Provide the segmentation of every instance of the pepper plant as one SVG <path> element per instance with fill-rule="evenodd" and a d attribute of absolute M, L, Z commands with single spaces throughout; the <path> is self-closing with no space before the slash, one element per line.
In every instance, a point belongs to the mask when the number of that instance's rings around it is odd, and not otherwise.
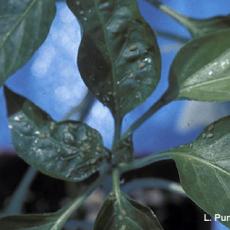
<path fill-rule="evenodd" d="M 161 56 L 155 34 L 140 14 L 136 0 L 66 0 L 67 5 L 76 17 L 82 28 L 82 39 L 77 58 L 77 63 L 82 77 L 90 92 L 101 102 L 109 108 L 114 118 L 114 140 L 111 150 L 105 147 L 99 132 L 81 121 L 64 120 L 60 122 L 54 121 L 48 114 L 26 98 L 15 93 L 3 83 L 19 68 L 24 65 L 43 42 L 47 35 L 55 15 L 55 0 L 0 0 L 0 83 L 4 90 L 13 144 L 18 155 L 34 168 L 49 176 L 74 183 L 82 181 L 94 175 L 96 179 L 86 190 L 68 205 L 55 213 L 6 216 L 0 219 L 0 229 L 49 230 L 61 230 L 71 216 L 84 202 L 91 193 L 110 175 L 112 185 L 112 190 L 104 202 L 95 221 L 94 230 L 132 230 L 163 229 L 152 210 L 132 199 L 121 190 L 120 177 L 126 172 L 163 160 L 175 160 L 181 184 L 187 196 L 206 212 L 212 216 L 219 214 L 225 216 L 230 214 L 230 117 L 225 117 L 208 126 L 198 138 L 190 144 L 181 146 L 168 151 L 136 159 L 133 153 L 133 134 L 145 121 L 166 105 L 176 100 L 188 100 L 228 102 L 230 98 L 230 16 L 219 16 L 202 20 L 184 16 L 155 0 L 147 1 L 171 16 L 189 30 L 192 39 L 184 45 L 177 54 L 170 68 L 168 88 L 159 100 L 155 103 L 125 131 L 121 129 L 124 116 L 146 100 L 155 89 L 160 79 L 161 71 Z M 223 222 L 226 226 L 230 227 L 230 222 Z"/>

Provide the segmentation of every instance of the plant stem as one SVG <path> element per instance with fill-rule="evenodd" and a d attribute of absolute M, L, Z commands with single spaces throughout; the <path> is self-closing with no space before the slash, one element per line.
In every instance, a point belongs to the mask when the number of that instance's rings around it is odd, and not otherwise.
<path fill-rule="evenodd" d="M 137 129 L 148 119 L 153 115 L 160 109 L 164 106 L 171 102 L 171 99 L 167 97 L 168 93 L 168 91 L 166 91 L 164 95 L 154 104 L 139 118 L 132 124 L 124 134 L 122 137 L 123 141 L 124 140 L 128 137 Z"/>
<path fill-rule="evenodd" d="M 37 173 L 37 172 L 34 168 L 30 167 L 29 167 L 19 184 L 17 188 L 13 194 L 10 201 L 8 205 L 5 209 L 4 211 L 4 215 L 14 214 L 21 213 L 22 211 L 23 205 L 26 199 L 29 188 Z"/>
<path fill-rule="evenodd" d="M 112 154 L 115 154 L 115 150 L 117 146 L 118 142 L 119 143 L 121 136 L 121 124 L 122 126 L 121 121 L 123 121 L 119 118 L 115 118 L 115 127 L 114 134 L 113 143 L 112 150 L 114 153 Z"/>
<path fill-rule="evenodd" d="M 87 117 L 95 101 L 95 99 L 91 92 L 89 90 L 80 104 L 73 108 L 65 115 L 64 120 L 66 120 L 70 118 L 73 115 L 77 113 L 79 113 L 79 121 L 84 121 Z"/>
<path fill-rule="evenodd" d="M 118 143 L 119 143 L 121 136 L 121 131 L 122 119 L 118 117 L 118 119 L 116 116 L 115 121 L 115 126 L 113 142 L 112 150 L 113 158 L 116 158 L 116 148 Z M 117 199 L 118 203 L 120 203 L 120 174 L 117 168 L 114 168 L 112 172 L 113 190 Z"/>
<path fill-rule="evenodd" d="M 165 160 L 169 160 L 172 159 L 173 153 L 171 152 L 163 152 L 165 153 L 155 154 L 157 155 L 150 154 L 152 155 L 143 158 L 134 160 L 134 161 L 127 164 L 120 164 L 119 169 L 120 173 L 124 173 L 128 171 L 138 169 L 144 167 L 153 163 Z"/>
<path fill-rule="evenodd" d="M 120 187 L 120 174 L 118 170 L 119 169 L 114 169 L 113 172 L 112 176 L 113 180 L 113 190 L 117 200 L 118 200 L 119 203 L 120 197 L 120 192 L 121 194 Z"/>
<path fill-rule="evenodd" d="M 147 189 L 155 188 L 165 190 L 171 192 L 184 196 L 186 196 L 186 195 L 181 185 L 175 182 L 170 181 L 162 179 L 154 178 L 143 178 L 139 179 L 136 179 L 125 184 L 122 189 L 123 190 L 128 193 L 133 191 L 136 189 L 144 189 L 149 188 Z"/>
<path fill-rule="evenodd" d="M 173 18 L 178 22 L 184 26 L 193 34 L 194 31 L 196 30 L 191 22 L 192 21 L 188 18 L 178 13 L 172 9 L 167 6 L 163 4 L 158 0 L 146 0 L 160 10 Z"/>
<path fill-rule="evenodd" d="M 183 36 L 170 32 L 162 30 L 157 30 L 156 32 L 158 36 L 164 37 L 168 39 L 173 40 L 179 43 L 183 44 L 189 41 L 189 39 L 187 37 Z"/>
<path fill-rule="evenodd" d="M 65 211 L 63 213 L 63 209 L 62 209 L 56 213 L 58 213 L 60 212 L 61 214 L 59 219 L 55 225 L 53 226 L 51 230 L 56 230 L 57 226 L 59 230 L 60 226 L 63 227 L 66 222 L 71 216 L 75 210 L 79 208 L 85 201 L 96 188 L 101 184 L 103 177 L 99 177 L 94 183 L 88 187 L 86 191 L 84 191 L 80 197 L 76 198 L 74 202 L 70 204 L 67 208 L 64 208 Z"/>

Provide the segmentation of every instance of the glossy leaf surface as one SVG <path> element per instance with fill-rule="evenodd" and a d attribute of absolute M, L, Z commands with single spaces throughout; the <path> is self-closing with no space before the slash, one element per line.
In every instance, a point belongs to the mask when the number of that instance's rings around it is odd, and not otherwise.
<path fill-rule="evenodd" d="M 47 35 L 53 19 L 55 14 L 55 0 L 13 0 L 9 1 L 4 0 L 0 0 L 0 69 L 0 86 L 2 86 L 6 79 L 25 63 L 32 55 L 38 48 L 45 39 Z"/>
<path fill-rule="evenodd" d="M 209 214 L 214 217 L 215 214 L 219 214 L 225 216 L 229 215 L 230 211 L 230 117 L 227 117 L 209 126 L 201 136 L 191 145 L 185 146 L 178 149 L 173 153 L 173 157 L 176 162 L 180 177 L 181 183 L 185 191 L 193 201 Z M 222 222 L 229 227 L 230 227 L 230 222 Z"/>
<path fill-rule="evenodd" d="M 107 150 L 103 147 L 102 138 L 98 132 L 85 124 L 78 122 L 71 121 L 59 122 L 54 122 L 46 113 L 30 102 L 12 92 L 8 89 L 5 89 L 5 93 L 7 102 L 9 121 L 9 126 L 12 132 L 13 143 L 18 155 L 24 159 L 28 163 L 44 173 L 57 178 L 72 181 L 79 181 L 88 177 L 100 169 L 102 162 L 107 158 Z"/>
<path fill-rule="evenodd" d="M 154 33 L 140 15 L 136 1 L 124 0 L 111 0 L 107 1 L 101 0 L 87 0 L 81 1 L 71 0 L 67 0 L 69 7 L 77 17 L 82 26 L 84 34 L 79 51 L 78 60 L 79 68 L 83 79 L 89 88 L 99 100 L 110 108 L 114 116 L 121 118 L 128 112 L 144 101 L 152 92 L 158 83 L 160 76 L 160 54 Z"/>
<path fill-rule="evenodd" d="M 128 198 L 127 198 L 125 194 L 121 193 L 119 199 L 117 199 L 112 195 L 109 196 L 103 205 L 99 213 L 95 223 L 94 230 L 152 230 L 163 230 L 159 223 L 156 216 L 154 214 L 149 208 L 142 205 Z"/>
<path fill-rule="evenodd" d="M 170 74 L 170 86 L 171 88 L 170 92 L 172 97 L 182 99 L 184 98 L 193 100 L 208 101 L 229 101 L 230 99 L 230 30 L 226 31 L 223 31 L 197 39 L 193 40 L 183 47 L 177 55 L 171 67 Z"/>

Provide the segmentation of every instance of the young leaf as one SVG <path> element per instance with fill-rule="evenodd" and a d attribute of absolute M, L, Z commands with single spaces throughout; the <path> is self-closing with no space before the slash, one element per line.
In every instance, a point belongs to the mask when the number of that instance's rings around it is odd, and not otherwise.
<path fill-rule="evenodd" d="M 0 0 L 0 67 L 0 87 L 4 84 L 5 80 L 19 68 L 26 63 L 26 62 L 38 48 L 47 36 L 50 26 L 55 14 L 55 0 L 20 0 L 22 1 L 14 0 L 8 1 Z"/>
<path fill-rule="evenodd" d="M 115 117 L 120 119 L 128 112 L 144 101 L 152 92 L 159 80 L 160 76 L 160 69 L 161 63 L 159 50 L 155 36 L 151 29 L 143 19 L 140 14 L 136 1 L 124 0 L 112 0 L 106 1 L 87 0 L 81 1 L 71 0 L 67 0 L 68 5 L 80 22 L 83 28 L 84 34 L 79 51 L 78 60 L 79 68 L 84 81 L 89 88 L 99 100 L 109 107 Z"/>
<path fill-rule="evenodd" d="M 176 162 L 182 185 L 185 191 L 195 203 L 212 216 L 219 214 L 225 216 L 229 215 L 230 211 L 230 116 L 229 116 L 209 126 L 205 131 L 193 144 L 182 147 L 176 150 L 173 154 L 173 158 Z M 230 222 L 224 222 L 222 223 L 230 227 Z"/>
<path fill-rule="evenodd" d="M 103 146 L 102 139 L 99 133 L 85 124 L 78 122 L 71 121 L 59 122 L 54 122 L 48 115 L 33 104 L 22 97 L 17 95 L 5 87 L 5 94 L 7 102 L 9 121 L 9 126 L 12 132 L 13 143 L 18 155 L 31 165 L 44 173 L 57 178 L 72 181 L 79 181 L 88 177 L 97 171 L 102 167 L 103 163 L 108 155 L 107 151 Z"/>
<path fill-rule="evenodd" d="M 177 55 L 171 67 L 170 74 L 170 97 L 181 99 L 185 98 L 187 99 L 205 101 L 230 101 L 230 38 L 230 30 L 225 30 L 214 34 L 205 36 L 187 43 L 180 51 Z"/>
<path fill-rule="evenodd" d="M 230 27 L 230 15 L 212 17 L 204 19 L 198 19 L 190 17 L 187 17 L 181 14 L 180 14 L 169 7 L 163 4 L 158 0 L 146 0 L 173 18 L 187 28 L 193 38 L 201 37 L 210 33 L 217 32 L 218 30 L 229 29 Z"/>
<path fill-rule="evenodd" d="M 157 218 L 151 210 L 151 209 L 128 198 L 127 198 L 125 194 L 121 193 L 118 201 L 112 193 L 106 200 L 101 209 L 98 215 L 95 223 L 94 230 L 148 230 L 163 230 Z"/>

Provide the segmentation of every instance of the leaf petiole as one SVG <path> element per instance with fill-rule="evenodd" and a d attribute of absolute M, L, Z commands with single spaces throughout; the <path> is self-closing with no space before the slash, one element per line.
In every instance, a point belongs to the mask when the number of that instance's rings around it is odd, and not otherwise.
<path fill-rule="evenodd" d="M 133 192 L 136 189 L 148 189 L 155 188 L 171 192 L 175 192 L 174 193 L 182 196 L 186 196 L 186 195 L 183 189 L 180 184 L 176 183 L 177 182 L 169 181 L 164 179 L 154 178 L 141 178 L 139 179 L 135 179 L 125 184 L 122 188 L 123 191 L 127 193 Z"/>
<path fill-rule="evenodd" d="M 146 112 L 131 125 L 123 135 L 121 139 L 124 140 L 127 138 L 135 131 L 147 120 L 152 116 L 159 110 L 163 107 L 170 103 L 172 101 L 171 97 L 168 97 L 168 95 L 169 89 L 168 89 L 157 102 L 150 107 Z"/>
<path fill-rule="evenodd" d="M 64 208 L 58 211 L 57 214 L 60 213 L 60 216 L 58 220 L 52 228 L 51 230 L 55 230 L 60 228 L 60 226 L 62 227 L 71 216 L 75 210 L 79 208 L 84 202 L 91 194 L 101 183 L 103 179 L 103 177 L 99 177 L 96 181 L 87 188 L 86 191 L 83 192 L 81 196 L 76 198 L 71 204 Z"/>
<path fill-rule="evenodd" d="M 115 196 L 119 203 L 119 201 L 121 196 L 120 183 L 120 174 L 118 169 L 114 169 L 113 172 L 112 176 L 113 182 L 113 189 Z"/>
<path fill-rule="evenodd" d="M 190 19 L 178 13 L 169 7 L 163 4 L 158 0 L 148 0 L 146 1 L 153 5 L 157 8 L 161 10 L 163 12 L 170 16 L 178 22 L 184 26 L 193 34 L 196 30 L 196 29 L 192 23 L 191 23 Z"/>
<path fill-rule="evenodd" d="M 23 208 L 23 206 L 27 196 L 29 188 L 30 187 L 32 182 L 36 176 L 37 174 L 37 170 L 32 167 L 29 167 L 26 172 L 19 184 L 17 188 L 13 194 L 8 205 L 5 209 L 4 211 L 4 215 L 14 214 L 21 213 Z"/>
<path fill-rule="evenodd" d="M 115 154 L 116 148 L 118 144 L 120 141 L 121 136 L 121 132 L 122 120 L 119 118 L 115 118 L 115 128 L 114 133 L 113 144 L 112 148 L 113 154 Z"/>
<path fill-rule="evenodd" d="M 120 173 L 124 173 L 128 171 L 138 169 L 144 167 L 153 163 L 165 160 L 171 160 L 172 158 L 174 153 L 172 152 L 165 152 L 156 155 L 150 154 L 152 155 L 139 159 L 137 159 L 132 162 L 124 164 L 124 163 L 119 165 L 119 169 Z"/>

